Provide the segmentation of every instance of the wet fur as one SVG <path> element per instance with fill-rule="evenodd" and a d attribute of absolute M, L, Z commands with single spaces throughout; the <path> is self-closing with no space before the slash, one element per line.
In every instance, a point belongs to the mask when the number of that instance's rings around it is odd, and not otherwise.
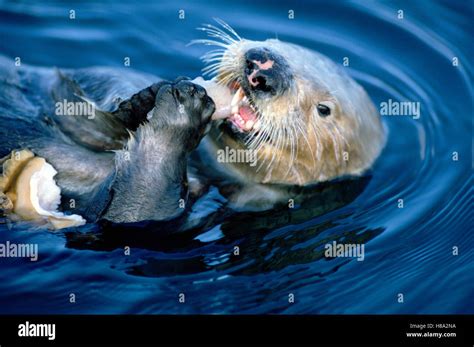
<path fill-rule="evenodd" d="M 172 219 L 184 211 L 179 205 L 179 199 L 187 200 L 187 153 L 195 148 L 204 134 L 204 126 L 210 119 L 213 108 L 203 102 L 205 94 L 203 90 L 190 97 L 187 84 L 181 82 L 180 104 L 186 107 L 179 113 L 176 98 L 167 87 L 157 99 L 158 90 L 163 84 L 158 82 L 159 78 L 131 71 L 95 68 L 71 71 L 28 67 L 15 68 L 13 61 L 1 57 L 0 85 L 3 91 L 0 95 L 0 134 L 1 138 L 0 155 L 5 157 L 12 149 L 29 148 L 37 155 L 43 157 L 56 168 L 58 174 L 55 178 L 62 191 L 64 209 L 81 214 L 90 221 L 105 219 L 116 223 L 146 220 L 161 220 Z M 74 101 L 87 100 L 94 103 L 101 111 L 92 121 L 80 116 L 57 116 L 54 111 L 54 103 L 63 99 Z M 146 120 L 150 110 L 154 114 L 151 120 Z M 72 210 L 71 201 L 75 204 Z"/>
<path fill-rule="evenodd" d="M 199 179 L 202 186 L 216 185 L 236 208 L 265 209 L 292 196 L 292 189 L 287 185 L 307 185 L 345 175 L 359 175 L 371 165 L 380 152 L 386 138 L 376 111 L 364 90 L 326 57 L 299 47 L 274 40 L 262 42 L 244 41 L 234 32 L 236 38 L 219 43 L 223 50 L 207 54 L 208 72 L 217 72 L 222 83 L 228 83 L 240 66 L 242 53 L 252 47 L 264 46 L 275 49 L 289 60 L 296 56 L 300 59 L 311 61 L 311 71 L 302 71 L 299 65 L 290 65 L 293 80 L 289 92 L 270 101 L 252 100 L 266 122 L 269 141 L 238 141 L 222 132 L 217 123 L 188 161 L 188 154 L 198 144 L 202 134 L 190 134 L 175 125 L 159 124 L 159 120 L 176 114 L 176 106 L 171 103 L 155 105 L 154 100 L 159 87 L 158 77 L 134 72 L 130 69 L 93 68 L 76 70 L 63 70 L 14 66 L 13 61 L 0 57 L 0 113 L 1 157 L 18 148 L 29 148 L 52 164 L 59 172 L 56 178 L 64 197 L 63 207 L 67 209 L 71 198 L 78 202 L 73 213 L 81 213 L 91 222 L 103 217 L 114 222 L 132 222 L 149 219 L 160 220 L 174 218 L 183 212 L 177 206 L 179 200 L 188 196 L 187 173 Z M 100 111 L 95 122 L 67 118 L 63 119 L 54 116 L 54 102 L 64 99 L 92 101 Z M 226 146 L 237 148 L 257 148 L 259 152 L 259 166 L 251 167 L 247 164 L 225 164 L 216 162 L 216 150 Z M 330 98 L 337 106 L 333 116 L 327 119 L 320 118 L 315 111 L 316 101 Z M 216 33 L 215 38 L 222 39 L 222 30 L 208 27 L 206 31 Z M 341 161 L 344 150 L 350 154 L 349 162 Z M 152 107 L 154 111 L 151 123 L 146 118 Z M 336 80 L 337 89 L 325 83 Z M 201 40 L 202 43 L 216 44 L 216 40 Z M 194 139 L 184 147 L 179 146 L 190 138 Z M 232 29 L 224 24 L 224 28 L 232 33 Z M 126 151 L 131 160 L 124 160 Z"/>
<path fill-rule="evenodd" d="M 345 175 L 360 175 L 371 166 L 380 153 L 385 143 L 385 132 L 376 109 L 363 88 L 358 84 L 339 66 L 323 55 L 296 45 L 273 39 L 262 41 L 253 41 L 242 38 L 226 24 L 219 21 L 220 27 L 209 25 L 202 28 L 210 37 L 195 42 L 219 47 L 202 58 L 207 64 L 204 72 L 216 77 L 217 82 L 225 85 L 236 81 L 248 91 L 247 96 L 258 113 L 258 118 L 262 124 L 258 132 L 253 130 L 245 138 L 229 136 L 218 124 L 211 132 L 209 150 L 214 151 L 228 147 L 238 149 L 250 149 L 256 151 L 259 161 L 255 168 L 245 163 L 227 164 L 231 170 L 239 171 L 249 184 L 262 183 L 302 185 L 330 180 Z M 242 75 L 245 68 L 245 53 L 253 49 L 263 49 L 268 50 L 284 58 L 288 71 L 286 75 L 290 85 L 285 93 L 268 98 L 263 98 L 250 91 L 247 79 Z M 330 116 L 322 117 L 318 115 L 317 106 L 321 102 L 330 102 L 335 105 Z"/>

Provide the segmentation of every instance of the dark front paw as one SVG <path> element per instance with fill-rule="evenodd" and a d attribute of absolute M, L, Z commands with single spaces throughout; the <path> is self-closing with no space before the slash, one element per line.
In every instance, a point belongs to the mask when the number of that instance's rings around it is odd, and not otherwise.
<path fill-rule="evenodd" d="M 215 108 L 215 104 L 207 94 L 204 88 L 185 79 L 181 79 L 176 82 L 165 84 L 158 90 L 155 101 L 155 105 L 150 122 L 155 127 L 167 131 L 171 131 L 176 134 L 176 141 L 180 141 L 185 142 L 187 149 L 191 150 L 195 148 L 205 134 Z"/>

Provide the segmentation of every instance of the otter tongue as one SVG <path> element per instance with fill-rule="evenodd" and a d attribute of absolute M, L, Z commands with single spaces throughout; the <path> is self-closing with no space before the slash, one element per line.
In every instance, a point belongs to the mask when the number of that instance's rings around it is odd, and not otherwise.
<path fill-rule="evenodd" d="M 245 123 L 241 126 L 246 130 L 251 130 L 256 121 L 256 116 L 252 109 L 248 106 L 241 106 L 239 109 L 239 113 Z"/>

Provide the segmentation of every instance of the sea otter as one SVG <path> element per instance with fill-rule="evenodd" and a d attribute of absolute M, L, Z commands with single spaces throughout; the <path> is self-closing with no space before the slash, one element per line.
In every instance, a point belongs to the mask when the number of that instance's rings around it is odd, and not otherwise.
<path fill-rule="evenodd" d="M 359 175 L 372 165 L 385 143 L 385 134 L 377 112 L 364 90 L 340 68 L 326 57 L 305 48 L 276 40 L 259 42 L 242 39 L 226 24 L 219 21 L 223 29 L 210 25 L 203 29 L 213 38 L 196 42 L 219 45 L 221 49 L 209 53 L 203 58 L 208 64 L 204 72 L 217 75 L 212 81 L 180 79 L 173 82 L 161 81 L 156 77 L 127 70 L 96 68 L 76 70 L 58 70 L 27 67 L 15 68 L 12 61 L 2 59 L 0 75 L 3 93 L 0 97 L 1 149 L 4 156 L 14 149 L 26 148 L 52 165 L 58 173 L 55 178 L 62 192 L 63 203 L 75 199 L 75 212 L 90 221 L 107 220 L 118 224 L 148 220 L 172 220 L 183 214 L 188 198 L 188 180 L 194 193 L 200 195 L 208 185 L 215 185 L 237 207 L 266 208 L 294 193 L 294 187 L 301 187 L 347 175 Z M 94 106 L 95 115 L 61 115 L 54 111 L 59 102 L 65 104 L 85 102 Z M 217 155 L 229 150 L 250 151 L 254 154 L 252 161 L 219 160 Z"/>
<path fill-rule="evenodd" d="M 4 210 L 8 210 L 14 218 L 46 223 L 53 228 L 82 225 L 81 215 L 88 221 L 106 220 L 116 223 L 172 219 L 185 210 L 179 206 L 181 201 L 186 202 L 188 197 L 187 180 L 187 157 L 199 143 L 206 131 L 215 107 L 203 88 L 184 79 L 157 82 L 120 103 L 114 112 L 104 111 L 117 100 L 95 99 L 102 107 L 95 106 L 94 116 L 55 114 L 54 109 L 58 102 L 89 100 L 90 94 L 101 97 L 96 88 L 103 90 L 94 69 L 71 71 L 38 70 L 28 67 L 18 71 L 10 70 L 3 82 L 6 93 L 0 97 L 3 111 L 0 117 L 2 124 L 0 128 L 3 153 L 15 150 L 3 159 L 3 175 L 0 179 L 1 201 Z M 57 170 L 56 181 L 61 190 L 63 201 L 73 201 L 74 218 L 58 214 L 56 210 L 59 204 L 59 193 L 52 179 Z M 143 76 L 130 73 L 126 77 L 129 84 L 143 83 Z M 27 106 L 37 98 L 44 101 L 33 110 Z M 103 75 L 110 82 L 119 75 L 111 73 Z M 24 108 L 11 108 L 17 101 L 25 104 Z M 30 90 L 27 81 L 32 84 Z"/>
<path fill-rule="evenodd" d="M 372 165 L 385 144 L 385 133 L 378 112 L 362 87 L 358 84 L 339 66 L 323 55 L 296 45 L 273 39 L 259 42 L 243 39 L 225 23 L 219 21 L 226 31 L 211 25 L 203 28 L 213 39 L 199 40 L 195 42 L 221 47 L 203 56 L 203 60 L 209 65 L 203 71 L 215 75 L 214 81 L 228 89 L 227 95 L 221 88 L 213 92 L 214 86 L 210 85 L 208 91 L 218 105 L 216 118 L 225 118 L 224 122 L 216 123 L 208 139 L 213 151 L 226 147 L 251 149 L 257 152 L 260 164 L 256 166 L 233 164 L 231 171 L 238 171 L 240 176 L 247 181 L 266 184 L 270 183 L 303 185 L 329 180 L 344 175 L 359 175 Z"/>

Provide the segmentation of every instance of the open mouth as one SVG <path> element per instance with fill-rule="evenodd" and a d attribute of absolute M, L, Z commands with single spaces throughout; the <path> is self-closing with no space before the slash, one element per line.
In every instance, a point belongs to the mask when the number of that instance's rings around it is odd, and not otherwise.
<path fill-rule="evenodd" d="M 254 105 L 253 100 L 248 91 L 245 87 L 235 80 L 225 84 L 219 83 L 219 79 L 215 79 L 207 81 L 198 76 L 193 82 L 204 87 L 216 105 L 216 109 L 212 117 L 213 120 L 223 120 L 234 133 L 247 134 L 251 132 L 257 134 L 261 126 L 261 114 L 256 106 Z"/>
<path fill-rule="evenodd" d="M 257 131 L 260 125 L 260 121 L 258 118 L 258 111 L 251 101 L 249 97 L 242 86 L 237 82 L 232 82 L 229 86 L 229 88 L 233 94 L 230 107 L 230 115 L 226 119 L 233 124 L 234 128 L 241 132 L 249 132 L 253 130 Z"/>

